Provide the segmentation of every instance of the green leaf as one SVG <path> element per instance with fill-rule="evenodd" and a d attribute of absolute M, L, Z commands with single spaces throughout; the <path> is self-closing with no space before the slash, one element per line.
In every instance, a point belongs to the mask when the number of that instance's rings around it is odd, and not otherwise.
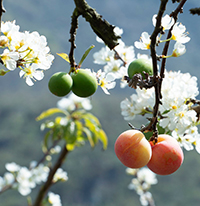
<path fill-rule="evenodd" d="M 58 108 L 52 108 L 50 109 L 49 109 L 43 112 L 37 117 L 36 116 L 36 121 L 39 121 L 50 116 L 55 114 L 56 113 L 61 113 L 66 114 L 66 112 L 65 111 Z"/>
<path fill-rule="evenodd" d="M 162 114 L 162 115 L 166 114 L 172 110 L 165 110 Z"/>
<path fill-rule="evenodd" d="M 75 144 L 66 144 L 66 147 L 68 151 L 71 151 L 75 149 Z"/>
<path fill-rule="evenodd" d="M 70 63 L 69 56 L 65 53 L 57 53 L 57 55 L 64 59 L 66 61 Z"/>
<path fill-rule="evenodd" d="M 85 121 L 88 122 L 89 121 L 99 127 L 101 127 L 101 125 L 97 117 L 96 118 L 93 114 L 89 113 L 84 113 L 86 114 L 82 114 L 84 115 L 82 116 Z"/>
<path fill-rule="evenodd" d="M 91 132 L 88 128 L 85 127 L 84 126 L 83 131 L 86 135 L 89 142 L 92 148 L 96 145 L 95 144 L 92 137 L 92 133 Z"/>
<path fill-rule="evenodd" d="M 158 134 L 165 134 L 166 133 L 165 129 L 158 124 L 157 123 Z"/>
<path fill-rule="evenodd" d="M 43 146 L 42 144 L 43 152 L 46 152 L 48 149 L 48 141 L 50 136 L 52 132 L 50 129 L 49 131 L 47 131 L 44 137 Z"/>
<path fill-rule="evenodd" d="M 85 51 L 85 52 L 82 57 L 78 65 L 82 65 L 83 62 L 91 50 L 92 49 L 96 46 L 92 45 Z"/>
<path fill-rule="evenodd" d="M 104 130 L 101 129 L 98 133 L 98 138 L 102 143 L 103 145 L 103 149 L 106 150 L 108 145 L 108 141 L 106 133 L 105 134 Z"/>
<path fill-rule="evenodd" d="M 56 123 L 52 129 L 53 133 L 52 138 L 53 141 L 63 138 L 64 134 L 63 127 L 61 125 L 57 124 Z"/>
<path fill-rule="evenodd" d="M 152 137 L 153 133 L 154 132 L 148 131 L 150 132 L 145 132 L 144 134 L 146 139 L 148 140 Z"/>
<path fill-rule="evenodd" d="M 70 121 L 68 125 L 65 127 L 64 135 L 65 141 L 66 139 L 67 144 L 74 144 L 76 140 L 77 136 L 76 138 L 76 127 L 75 122 L 71 121 Z"/>

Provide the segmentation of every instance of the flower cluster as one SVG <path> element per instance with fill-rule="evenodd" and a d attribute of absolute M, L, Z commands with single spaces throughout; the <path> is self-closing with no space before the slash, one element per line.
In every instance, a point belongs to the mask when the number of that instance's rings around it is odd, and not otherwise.
<path fill-rule="evenodd" d="M 126 173 L 130 175 L 133 175 L 134 177 L 131 181 L 131 182 L 128 186 L 129 189 L 131 190 L 135 190 L 140 197 L 140 201 L 143 206 L 147 206 L 148 204 L 153 202 L 152 194 L 148 191 L 151 187 L 151 185 L 157 184 L 158 180 L 157 182 L 156 174 L 152 172 L 152 171 L 145 167 L 141 168 L 143 169 L 134 169 L 128 168 L 126 169 Z M 149 204 L 151 205 L 153 205 L 153 204 Z"/>
<path fill-rule="evenodd" d="M 196 149 L 199 154 L 200 152 L 200 137 L 197 126 L 199 123 L 196 111 L 192 109 L 193 103 L 186 104 L 189 99 L 194 99 L 198 96 L 197 78 L 192 76 L 188 73 L 184 74 L 180 72 L 167 72 L 166 70 L 162 85 L 162 104 L 160 107 L 159 126 L 163 128 L 167 132 L 177 139 L 181 146 L 188 150 Z M 127 70 L 129 63 L 137 58 L 148 58 L 148 56 L 143 54 L 138 54 L 136 58 L 133 46 L 128 47 L 119 39 L 119 45 L 115 49 L 115 51 L 111 51 L 108 47 L 104 47 L 98 52 L 94 53 L 94 63 L 104 65 L 103 70 L 99 70 L 96 74 L 99 79 L 102 80 L 101 85 L 105 93 L 109 93 L 106 89 L 114 88 L 116 79 L 122 78 L 127 74 Z M 134 119 L 138 115 L 147 115 L 152 113 L 155 102 L 155 96 L 154 89 L 142 89 L 138 88 L 134 91 L 137 93 L 132 94 L 129 99 L 127 98 L 121 102 L 121 113 L 125 120 L 129 121 Z M 178 22 L 175 22 L 173 18 L 166 14 L 161 21 L 163 32 L 157 38 L 157 44 L 167 41 L 175 41 L 173 52 L 171 56 L 162 56 L 162 58 L 177 57 L 185 53 L 186 51 L 184 44 L 190 41 L 190 37 L 188 37 L 185 26 Z M 136 41 L 134 44 L 136 48 L 144 50 L 150 49 L 151 40 L 150 36 L 147 32 L 143 32 L 140 41 Z M 165 31 L 170 29 L 172 27 L 171 34 L 172 34 L 170 38 L 162 41 L 161 39 Z M 116 33 L 120 36 L 123 32 L 123 29 L 115 28 Z M 154 15 L 152 19 L 153 25 L 156 26 L 156 21 L 157 15 Z M 128 84 L 122 81 L 120 86 L 123 87 Z M 108 79 L 110 80 L 109 84 L 105 81 Z M 107 88 L 105 87 L 107 83 Z"/>
<path fill-rule="evenodd" d="M 186 103 L 191 99 L 195 99 L 199 93 L 197 85 L 197 78 L 188 73 L 174 72 L 170 71 L 170 72 L 165 71 L 165 78 L 163 79 L 162 88 L 161 92 L 163 96 L 162 101 L 162 105 L 160 105 L 160 109 L 159 124 L 166 132 L 171 134 L 186 150 L 191 150 L 195 147 L 198 153 L 200 153 L 200 137 L 197 126 L 199 123 L 196 111 L 192 109 L 193 103 Z M 121 102 L 121 113 L 127 121 L 133 120 L 137 115 L 142 115 L 152 113 L 153 108 L 154 104 L 154 100 L 155 96 L 153 88 L 147 90 L 136 88 L 136 94 L 131 94 L 130 99 L 126 99 Z"/>
<path fill-rule="evenodd" d="M 130 63 L 137 58 L 148 58 L 148 56 L 143 54 L 143 55 L 139 54 L 135 57 L 134 46 L 126 46 L 122 40 L 118 40 L 118 46 L 116 46 L 114 50 L 110 50 L 107 46 L 101 48 L 100 51 L 94 53 L 93 57 L 94 59 L 94 63 L 101 65 L 105 65 L 102 67 L 104 68 L 99 70 L 95 73 L 101 87 L 106 94 L 110 94 L 107 90 L 114 88 L 116 84 L 115 82 L 117 79 L 121 79 L 121 86 L 122 88 L 127 85 L 125 81 L 123 81 L 123 77 L 127 75 L 127 70 Z M 172 28 L 172 34 L 171 38 L 165 40 L 161 40 L 163 34 L 160 34 L 157 38 L 157 44 L 168 41 L 175 41 L 174 48 L 172 54 L 168 56 L 161 56 L 162 58 L 177 57 L 181 56 L 186 52 L 186 48 L 184 44 L 190 41 L 190 37 L 187 36 L 186 27 L 178 22 L 175 23 L 173 18 L 166 14 L 162 19 L 161 23 L 163 28 L 163 32 Z M 141 35 L 140 41 L 135 41 L 134 43 L 135 47 L 142 50 L 146 50 L 150 49 L 151 40 L 150 36 L 147 32 L 143 32 Z M 123 34 L 123 30 L 116 27 L 114 31 L 118 35 Z M 152 19 L 153 25 L 156 26 L 156 15 L 154 15 Z M 98 37 L 97 38 L 97 42 L 103 43 Z"/>
<path fill-rule="evenodd" d="M 162 56 L 162 58 L 175 57 L 177 57 L 183 55 L 186 51 L 186 49 L 184 43 L 186 43 L 190 41 L 190 37 L 188 37 L 186 31 L 186 27 L 178 22 L 175 23 L 173 18 L 166 14 L 163 18 L 162 17 L 161 23 L 163 30 L 163 32 L 172 28 L 171 34 L 172 32 L 172 34 L 170 38 L 166 40 L 161 40 L 162 34 L 157 38 L 157 44 L 167 41 L 173 40 L 177 42 L 174 44 L 174 48 L 172 54 L 169 56 Z M 140 41 L 136 41 L 134 44 L 136 48 L 144 50 L 150 49 L 151 40 L 149 35 L 148 32 L 143 32 L 141 35 Z M 152 19 L 153 25 L 156 26 L 156 19 L 157 15 L 154 15 Z"/>
<path fill-rule="evenodd" d="M 8 70 L 3 72 L 1 70 L 1 75 L 5 74 L 6 72 L 15 70 L 16 68 L 20 68 L 19 76 L 25 78 L 26 82 L 29 86 L 32 86 L 36 80 L 42 80 L 44 76 L 43 70 L 49 69 L 55 56 L 49 53 L 51 51 L 47 45 L 47 41 L 45 36 L 40 36 L 38 32 L 35 31 L 31 33 L 27 31 L 23 32 L 19 31 L 20 27 L 14 23 L 16 21 L 11 22 L 7 22 L 1 22 L 1 30 L 2 34 L 0 37 L 0 48 L 4 49 L 2 54 L 0 54 L 1 62 Z"/>
<path fill-rule="evenodd" d="M 104 68 L 97 71 L 96 76 L 99 82 L 99 84 L 103 90 L 106 94 L 110 94 L 107 90 L 114 88 L 116 84 L 114 81 L 118 79 L 123 79 L 124 76 L 127 75 L 127 70 L 129 63 L 133 61 L 135 58 L 134 46 L 126 46 L 124 42 L 122 40 L 118 40 L 118 44 L 115 48 L 115 50 L 111 50 L 106 46 L 101 48 L 100 51 L 94 53 L 93 58 L 94 56 L 94 63 L 101 65 L 105 65 L 102 67 Z M 121 35 L 123 32 L 123 30 L 116 27 L 114 30 L 117 35 Z M 97 36 L 97 41 L 101 43 L 104 43 L 98 38 Z M 123 81 L 122 84 L 123 86 Z"/>
<path fill-rule="evenodd" d="M 39 164 L 35 161 L 34 161 L 30 163 L 30 167 L 28 168 L 23 166 L 23 167 L 13 162 L 11 163 L 7 163 L 5 166 L 8 172 L 5 173 L 3 177 L 0 177 L 0 191 L 3 191 L 7 189 L 12 188 L 17 189 L 21 195 L 26 196 L 31 193 L 32 189 L 36 187 L 37 184 L 41 184 L 42 182 L 46 182 L 50 170 L 49 167 L 48 167 L 41 163 Z M 68 179 L 67 173 L 60 168 L 59 168 L 54 176 L 53 182 L 61 181 L 67 181 Z"/>

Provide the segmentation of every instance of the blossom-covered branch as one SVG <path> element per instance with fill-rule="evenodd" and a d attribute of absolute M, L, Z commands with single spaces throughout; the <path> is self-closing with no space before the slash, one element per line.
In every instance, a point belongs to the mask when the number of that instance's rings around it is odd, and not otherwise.
<path fill-rule="evenodd" d="M 148 130 L 152 131 L 153 129 L 154 133 L 153 138 L 157 136 L 157 130 L 156 126 L 157 122 L 157 118 L 159 111 L 159 104 L 162 104 L 161 100 L 162 98 L 161 89 L 162 85 L 162 81 L 164 77 L 164 75 L 166 60 L 164 57 L 161 64 L 160 75 L 159 79 L 157 76 L 158 72 L 157 65 L 157 56 L 155 46 L 156 48 L 157 42 L 157 38 L 158 34 L 163 32 L 163 28 L 165 28 L 162 24 L 162 18 L 168 2 L 168 0 L 164 0 L 166 1 L 161 1 L 161 3 L 159 11 L 157 16 L 156 17 L 156 21 L 155 28 L 151 36 L 151 42 L 150 46 L 152 61 L 153 63 L 154 79 L 156 83 L 154 84 L 155 90 L 155 104 L 153 110 L 153 116 L 148 126 L 143 128 L 142 131 Z M 180 4 L 179 4 L 177 8 L 170 16 L 173 16 L 174 19 L 177 20 L 178 13 L 182 11 L 183 6 L 187 0 L 182 0 Z M 169 47 L 169 42 L 171 41 L 167 41 L 165 44 L 162 54 L 162 56 L 166 55 Z M 182 44 L 178 43 L 179 44 L 175 44 L 174 55 L 177 54 L 176 48 L 178 47 L 178 50 Z M 171 38 L 171 32 L 173 28 L 173 24 L 168 33 L 167 39 Z M 177 56 L 180 54 L 176 55 Z"/>

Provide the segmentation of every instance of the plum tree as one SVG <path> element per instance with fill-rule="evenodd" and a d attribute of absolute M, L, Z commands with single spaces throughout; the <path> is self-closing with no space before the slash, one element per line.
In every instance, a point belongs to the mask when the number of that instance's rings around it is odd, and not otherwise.
<path fill-rule="evenodd" d="M 168 175 L 174 173 L 181 165 L 183 161 L 184 157 L 183 152 L 180 146 L 176 140 L 172 137 L 168 135 L 164 134 L 160 135 L 159 135 L 156 143 L 155 144 L 152 140 L 150 143 L 152 148 L 152 156 L 150 160 L 147 165 L 150 170 L 157 174 L 162 175 Z"/>
<path fill-rule="evenodd" d="M 72 80 L 73 78 L 72 92 L 78 96 L 81 97 L 88 97 L 95 93 L 95 92 L 97 89 L 98 85 L 96 77 L 94 76 L 90 70 L 83 69 L 79 69 L 75 71 L 71 74 Z"/>
<path fill-rule="evenodd" d="M 145 72 L 149 74 L 150 75 L 154 74 L 153 73 L 153 69 L 151 61 L 147 59 L 144 59 L 140 58 L 142 59 L 137 59 L 131 62 L 128 67 L 128 75 L 131 79 L 136 73 L 140 73 L 145 79 L 145 76 L 143 72 Z"/>
<path fill-rule="evenodd" d="M 49 90 L 55 95 L 61 97 L 62 97 L 68 94 L 71 90 L 73 82 L 71 76 L 68 74 L 64 72 L 58 72 L 54 74 L 53 74 L 50 79 L 48 85 Z"/>
<path fill-rule="evenodd" d="M 120 134 L 115 143 L 114 147 L 116 155 L 121 162 L 126 166 L 132 168 L 140 168 L 146 165 L 149 161 L 151 157 L 152 153 L 151 146 L 145 137 L 143 133 L 137 130 L 128 130 Z"/>

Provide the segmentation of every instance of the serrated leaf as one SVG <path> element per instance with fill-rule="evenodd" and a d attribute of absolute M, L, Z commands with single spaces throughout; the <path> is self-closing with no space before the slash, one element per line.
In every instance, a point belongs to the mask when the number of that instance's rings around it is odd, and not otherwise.
<path fill-rule="evenodd" d="M 69 57 L 68 54 L 64 53 L 55 53 L 66 61 L 70 63 Z"/>
<path fill-rule="evenodd" d="M 56 113 L 61 113 L 66 114 L 65 111 L 62 110 L 58 108 L 52 108 L 50 109 L 49 109 L 43 112 L 37 117 L 36 116 L 36 121 L 39 121 L 50 116 L 55 114 Z"/>
<path fill-rule="evenodd" d="M 108 141 L 106 133 L 105 134 L 104 130 L 101 129 L 98 133 L 98 138 L 102 143 L 103 145 L 103 149 L 106 150 L 108 145 Z"/>
<path fill-rule="evenodd" d="M 92 49 L 96 46 L 92 45 L 85 51 L 85 52 L 82 57 L 78 65 L 82 65 L 83 62 L 91 50 Z"/>

